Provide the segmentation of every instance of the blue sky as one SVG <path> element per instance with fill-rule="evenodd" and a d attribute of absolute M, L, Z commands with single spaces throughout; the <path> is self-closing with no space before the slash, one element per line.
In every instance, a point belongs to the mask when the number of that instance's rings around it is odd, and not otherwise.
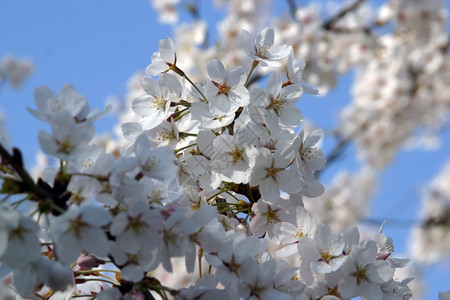
<path fill-rule="evenodd" d="M 116 1 L 107 0 L 49 1 L 16 0 L 12 1 L 0 1 L 0 58 L 7 54 L 30 58 L 35 66 L 35 71 L 21 89 L 15 90 L 4 84 L 0 89 L 0 108 L 6 115 L 6 124 L 12 145 L 21 148 L 28 167 L 33 165 L 35 153 L 38 149 L 37 134 L 42 129 L 49 131 L 48 125 L 36 119 L 26 111 L 26 107 L 34 107 L 33 91 L 36 86 L 47 85 L 57 93 L 65 83 L 71 83 L 79 93 L 86 96 L 92 108 L 103 108 L 107 97 L 126 94 L 126 81 L 137 71 L 142 71 L 150 62 L 152 53 L 157 50 L 158 41 L 172 35 L 172 27 L 157 23 L 157 15 L 150 5 L 150 0 Z M 418 213 L 420 189 L 440 170 L 444 161 L 450 158 L 450 131 L 442 132 L 443 146 L 437 151 L 404 151 L 382 173 L 379 191 L 374 199 L 372 217 L 376 219 L 414 219 Z M 352 79 L 352 73 L 340 78 L 338 88 L 322 98 L 303 97 L 299 104 L 303 114 L 323 129 L 331 129 L 336 123 L 338 112 L 351 98 L 349 87 Z M 444 267 L 433 267 L 427 273 L 429 291 L 423 299 L 435 299 L 439 290 L 450 289 L 446 281 L 450 281 L 449 260 Z M 359 164 L 355 159 L 355 150 L 350 147 L 341 161 L 331 166 L 324 174 L 323 180 L 327 181 L 341 168 L 357 169 Z M 401 253 L 407 240 L 408 227 L 395 227 L 388 224 L 384 232 L 394 238 L 397 253 Z M 109 131 L 116 120 L 108 117 L 97 123 L 98 132 Z M 201 14 L 212 24 L 221 14 L 204 7 Z M 333 141 L 325 139 L 324 152 L 328 153 Z M 281 11 L 286 8 L 284 0 L 275 10 Z M 202 1 L 208 7 L 210 1 Z M 190 21 L 189 17 L 185 15 L 184 20 Z"/>

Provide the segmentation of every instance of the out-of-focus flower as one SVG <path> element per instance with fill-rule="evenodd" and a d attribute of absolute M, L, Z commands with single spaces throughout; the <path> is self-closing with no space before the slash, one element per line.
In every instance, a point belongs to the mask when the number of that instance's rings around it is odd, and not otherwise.
<path fill-rule="evenodd" d="M 12 56 L 5 56 L 0 62 L 0 82 L 6 81 L 10 82 L 13 87 L 16 88 L 20 87 L 27 78 L 29 77 L 33 70 L 33 66 L 32 62 L 26 59 L 18 59 Z"/>

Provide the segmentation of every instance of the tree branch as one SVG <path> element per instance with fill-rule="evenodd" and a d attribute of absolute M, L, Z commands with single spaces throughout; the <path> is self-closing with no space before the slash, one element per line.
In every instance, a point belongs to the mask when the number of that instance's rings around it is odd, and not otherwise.
<path fill-rule="evenodd" d="M 330 19 L 321 26 L 326 30 L 334 30 L 335 23 L 341 19 L 346 15 L 351 12 L 357 9 L 365 0 L 356 0 L 356 1 L 347 7 L 343 9 L 337 14 Z"/>

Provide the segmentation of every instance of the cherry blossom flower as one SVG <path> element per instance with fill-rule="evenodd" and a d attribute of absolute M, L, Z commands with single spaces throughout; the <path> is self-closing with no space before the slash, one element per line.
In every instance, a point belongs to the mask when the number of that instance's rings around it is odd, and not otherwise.
<path fill-rule="evenodd" d="M 166 72 L 171 69 L 172 66 L 175 66 L 176 62 L 176 56 L 173 42 L 171 38 L 167 38 L 169 39 L 159 41 L 159 51 L 152 54 L 152 63 L 146 67 L 146 73 L 152 76 L 155 76 L 160 74 Z"/>
<path fill-rule="evenodd" d="M 50 228 L 50 233 L 56 242 L 56 254 L 59 260 L 68 265 L 72 264 L 77 259 L 82 249 L 99 257 L 103 257 L 108 254 L 109 248 L 106 234 L 101 227 L 111 222 L 111 216 L 109 212 L 99 207 L 85 206 L 76 207 L 72 206 L 63 214 L 59 217 L 55 218 Z"/>
<path fill-rule="evenodd" d="M 33 64 L 30 60 L 26 59 L 19 59 L 10 55 L 6 55 L 8 56 L 3 57 L 0 63 L 0 82 L 9 81 L 13 88 L 19 88 L 30 74 L 33 72 Z"/>
<path fill-rule="evenodd" d="M 220 116 L 215 116 L 210 112 L 208 104 L 203 102 L 194 102 L 189 109 L 193 117 L 197 120 L 201 122 L 201 124 L 199 127 L 200 130 L 210 129 L 214 129 L 226 126 L 232 123 L 236 113 L 231 110 L 227 113 Z"/>
<path fill-rule="evenodd" d="M 212 81 L 206 81 L 206 95 L 208 99 L 210 112 L 216 116 L 220 116 L 234 112 L 240 107 L 248 105 L 250 98 L 248 90 L 244 87 L 245 79 L 245 75 L 243 69 L 239 67 L 233 68 L 228 73 L 220 60 L 214 59 L 209 61 L 207 66 L 208 74 Z"/>
<path fill-rule="evenodd" d="M 341 269 L 343 274 L 339 282 L 339 290 L 342 296 L 347 297 L 352 297 L 359 295 L 368 299 L 382 299 L 382 294 L 381 285 L 393 278 L 394 270 L 387 261 L 376 260 L 377 249 L 375 241 L 366 240 L 357 248 L 351 252 Z"/>
<path fill-rule="evenodd" d="M 313 271 L 319 274 L 329 273 L 338 270 L 345 261 L 346 257 L 342 255 L 345 244 L 342 234 L 331 234 L 331 229 L 326 224 L 320 224 L 317 228 L 313 239 L 309 238 L 305 238 L 301 239 L 298 245 L 298 249 L 303 260 L 311 261 L 310 266 Z"/>
<path fill-rule="evenodd" d="M 283 257 L 289 256 L 298 253 L 298 247 L 300 240 L 306 237 L 313 238 L 316 230 L 316 222 L 308 213 L 303 207 L 296 207 L 296 223 L 283 222 L 275 224 L 274 229 L 274 234 L 279 242 L 283 244 L 283 248 L 282 248 L 275 253 L 276 256 Z"/>
<path fill-rule="evenodd" d="M 292 212 L 296 207 L 285 203 L 285 199 L 281 198 L 273 204 L 269 204 L 263 201 L 259 201 L 252 205 L 252 211 L 254 215 L 251 220 L 250 225 L 250 229 L 255 236 L 262 236 L 265 232 L 271 238 L 275 237 L 274 230 L 275 225 L 281 222 L 295 223 L 295 216 Z"/>
<path fill-rule="evenodd" d="M 136 99 L 132 104 L 132 108 L 135 113 L 143 117 L 142 123 L 143 129 L 150 129 L 158 125 L 169 117 L 174 111 L 174 107 L 171 107 L 171 104 L 178 101 L 184 97 L 185 90 L 184 87 L 184 81 L 180 81 L 175 77 L 169 74 L 162 74 L 158 82 L 151 78 L 142 78 L 141 85 L 147 94 Z"/>
<path fill-rule="evenodd" d="M 46 153 L 60 158 L 66 160 L 70 158 L 73 153 L 83 148 L 91 141 L 95 134 L 95 128 L 90 124 L 83 123 L 77 124 L 68 111 L 65 110 L 53 116 L 51 121 L 52 131 L 52 135 L 44 131 L 40 131 L 38 137 L 42 150 Z"/>
<path fill-rule="evenodd" d="M 159 20 L 163 23 L 168 23 L 172 24 L 177 22 L 179 17 L 177 11 L 176 7 L 177 5 L 181 0 L 152 0 L 152 4 L 159 13 Z"/>
<path fill-rule="evenodd" d="M 40 244 L 37 237 L 37 233 L 39 229 L 39 225 L 29 218 L 22 215 L 16 211 L 11 209 L 7 205 L 0 204 L 0 261 L 3 266 L 13 269 L 19 268 L 23 268 L 31 263 L 36 261 L 39 257 L 40 249 Z"/>
<path fill-rule="evenodd" d="M 302 178 L 304 181 L 304 186 L 302 193 L 309 197 L 317 197 L 324 193 L 324 187 L 320 182 L 315 179 L 314 171 L 324 169 L 326 160 L 321 150 L 315 146 L 321 138 L 322 133 L 319 131 L 313 132 L 305 138 L 303 129 L 297 136 L 292 143 L 292 149 L 295 149 L 294 152 L 295 157 L 294 168 Z"/>
<path fill-rule="evenodd" d="M 274 28 L 265 28 L 259 33 L 254 42 L 251 41 L 250 33 L 246 30 L 242 30 L 240 34 L 240 40 L 243 47 L 247 55 L 251 58 L 255 60 L 260 62 L 262 66 L 269 67 L 278 67 L 282 64 L 276 61 L 286 57 L 287 57 L 292 50 L 291 46 L 285 45 L 277 46 L 273 46 L 274 42 Z"/>
<path fill-rule="evenodd" d="M 134 145 L 134 149 L 138 163 L 141 168 L 144 175 L 153 178 L 161 180 L 166 180 L 174 176 L 176 169 L 173 156 L 168 154 L 168 152 L 165 147 L 156 148 L 151 151 L 148 150 L 152 148 L 149 139 L 144 135 L 138 136 Z"/>
<path fill-rule="evenodd" d="M 293 84 L 300 84 L 302 88 L 303 91 L 308 94 L 316 95 L 320 92 L 318 90 L 311 87 L 307 84 L 304 82 L 303 77 L 304 67 L 305 69 L 306 64 L 305 60 L 300 58 L 298 59 L 294 59 L 294 54 L 292 51 L 288 57 L 287 66 L 287 77 L 290 83 Z"/>
<path fill-rule="evenodd" d="M 57 96 L 55 96 L 54 92 L 45 86 L 40 86 L 35 89 L 34 94 L 35 103 L 39 110 L 35 110 L 30 108 L 27 108 L 29 112 L 37 118 L 48 123 L 57 113 L 64 111 L 68 112 L 72 117 L 76 117 L 88 104 L 85 97 L 76 93 L 75 88 L 71 85 L 65 85 L 61 90 Z"/>
<path fill-rule="evenodd" d="M 129 211 L 120 213 L 113 218 L 112 224 L 110 230 L 112 235 L 116 236 L 116 244 L 124 251 L 130 254 L 134 254 L 141 250 L 144 251 L 150 251 L 159 246 L 161 239 L 160 232 L 162 228 L 162 221 L 163 219 L 160 212 L 156 210 L 149 211 L 144 203 L 138 202 L 131 207 Z"/>
<path fill-rule="evenodd" d="M 253 186 L 259 185 L 262 198 L 269 203 L 274 203 L 280 196 L 280 189 L 288 193 L 294 193 L 299 192 L 302 188 L 302 184 L 298 177 L 292 175 L 292 169 L 285 169 L 291 164 L 290 160 L 284 157 L 279 153 L 272 154 L 267 148 L 259 149 L 259 153 L 255 160 L 256 162 L 250 175 L 249 183 Z"/>
<path fill-rule="evenodd" d="M 271 73 L 267 82 L 267 97 L 262 97 L 256 104 L 274 112 L 279 119 L 280 123 L 291 128 L 295 128 L 300 125 L 301 121 L 303 120 L 303 116 L 299 109 L 295 104 L 302 94 L 302 90 L 301 86 L 297 84 L 293 84 L 283 87 L 282 86 L 281 77 L 276 73 Z"/>
<path fill-rule="evenodd" d="M 212 158 L 212 166 L 215 171 L 221 175 L 223 181 L 229 181 L 237 183 L 248 183 L 248 180 L 251 168 L 253 167 L 255 158 L 258 153 L 255 149 L 250 147 L 245 143 L 241 142 L 242 136 L 237 132 L 233 135 L 222 134 L 214 139 L 213 146 L 215 154 Z"/>

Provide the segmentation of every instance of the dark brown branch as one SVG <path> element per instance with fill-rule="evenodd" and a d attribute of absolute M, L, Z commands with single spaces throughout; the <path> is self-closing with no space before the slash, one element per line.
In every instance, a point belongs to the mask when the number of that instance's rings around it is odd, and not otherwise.
<path fill-rule="evenodd" d="M 0 155 L 14 170 L 21 179 L 23 184 L 27 191 L 32 193 L 39 198 L 52 198 L 51 194 L 48 193 L 44 190 L 38 187 L 32 178 L 28 173 L 23 167 L 23 161 L 22 163 L 21 153 L 19 156 L 20 151 L 17 149 L 15 147 L 13 151 L 14 155 L 13 157 L 0 143 Z"/>
<path fill-rule="evenodd" d="M 349 141 L 345 139 L 341 138 L 339 138 L 339 140 L 335 147 L 334 147 L 328 155 L 326 159 L 326 164 L 328 168 L 331 163 L 332 163 L 336 161 L 337 159 L 341 157 L 344 152 L 345 148 L 349 145 Z M 316 176 L 318 179 L 320 175 L 321 175 L 323 170 L 321 170 L 316 172 Z"/>
<path fill-rule="evenodd" d="M 20 181 L 14 179 L 13 181 L 19 188 L 17 193 L 27 193 L 30 201 L 38 202 L 39 208 L 41 212 L 50 212 L 54 215 L 58 215 L 67 208 L 67 200 L 70 198 L 71 194 L 67 189 L 70 178 L 65 178 L 57 175 L 53 187 L 50 186 L 41 179 L 36 183 L 23 166 L 22 157 L 20 151 L 16 148 L 13 149 L 13 156 L 0 143 L 0 156 L 8 165 L 12 167 L 20 179 Z"/>
<path fill-rule="evenodd" d="M 296 15 L 297 6 L 296 5 L 295 0 L 286 0 L 287 4 L 288 4 L 290 13 L 293 20 L 295 21 L 297 20 Z"/>
<path fill-rule="evenodd" d="M 357 9 L 365 0 L 356 0 L 356 1 L 347 7 L 343 9 L 337 14 L 330 19 L 321 26 L 326 30 L 334 30 L 334 27 L 337 21 L 341 19 L 349 13 Z"/>

